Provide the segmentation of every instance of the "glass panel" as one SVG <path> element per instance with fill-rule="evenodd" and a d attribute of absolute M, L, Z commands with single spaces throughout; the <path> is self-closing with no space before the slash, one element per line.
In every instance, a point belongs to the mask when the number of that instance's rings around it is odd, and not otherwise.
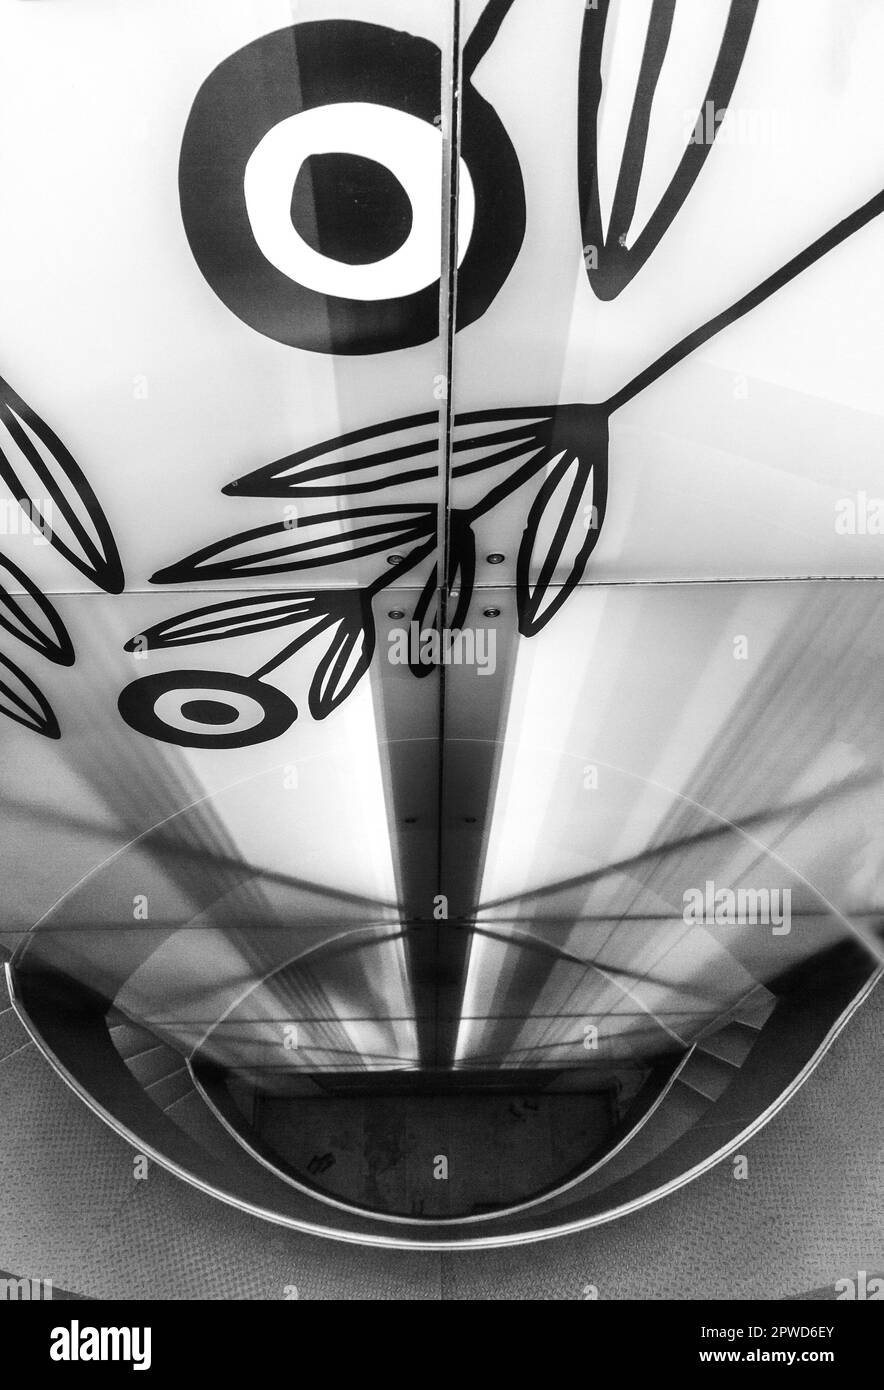
<path fill-rule="evenodd" d="M 867 145 L 842 158 L 874 117 L 869 55 L 884 39 L 882 15 L 865 13 L 859 32 L 835 6 L 817 5 L 799 36 L 789 0 L 762 5 L 683 0 L 675 7 L 636 0 L 555 6 L 555 23 L 541 22 L 531 4 L 465 2 L 464 147 L 472 140 L 473 104 L 492 103 L 518 161 L 495 196 L 515 207 L 522 184 L 528 212 L 517 256 L 502 246 L 491 278 L 508 277 L 484 317 L 458 333 L 454 359 L 455 434 L 451 504 L 475 524 L 478 586 L 524 580 L 518 609 L 527 634 L 543 620 L 547 585 L 635 579 L 881 575 L 884 426 L 880 401 L 882 276 L 876 218 L 884 208 L 880 165 Z M 833 53 L 849 48 L 857 58 L 832 82 Z M 781 72 L 776 55 L 794 55 Z M 497 570 L 485 557 L 504 556 Z"/>
<path fill-rule="evenodd" d="M 384 574 L 389 554 L 410 553 L 434 530 L 432 472 L 441 360 L 438 342 L 442 179 L 441 54 L 451 29 L 449 7 L 430 0 L 392 0 L 369 18 L 362 0 L 258 0 L 181 0 L 118 6 L 110 0 L 87 0 L 74 11 L 36 6 L 6 6 L 0 122 L 16 135 L 5 150 L 4 175 L 9 215 L 0 229 L 5 303 L 0 371 L 11 387 L 2 397 L 39 435 L 43 421 L 58 438 L 43 440 L 64 495 L 49 494 L 28 459 L 29 439 L 13 438 L 17 422 L 4 413 L 0 434 L 9 465 L 35 504 L 50 512 L 80 563 L 12 535 L 10 552 L 43 590 L 87 589 L 95 576 L 109 587 L 186 584 L 188 588 L 362 586 Z M 424 419 L 419 436 L 430 462 L 430 487 L 360 492 L 339 469 L 311 478 L 301 453 L 315 449 L 314 471 L 341 459 L 334 443 L 344 434 L 412 414 Z M 84 511 L 88 537 L 69 538 L 65 501 Z M 63 445 L 86 475 L 72 474 Z"/>

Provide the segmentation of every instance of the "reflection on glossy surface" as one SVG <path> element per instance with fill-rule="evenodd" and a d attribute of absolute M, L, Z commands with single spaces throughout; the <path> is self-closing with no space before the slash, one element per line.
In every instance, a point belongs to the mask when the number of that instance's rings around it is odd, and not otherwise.
<path fill-rule="evenodd" d="M 56 1057 L 78 1042 L 89 997 L 123 1057 L 155 1053 L 157 1095 L 216 1151 L 222 1133 L 292 1197 L 261 1193 L 260 1208 L 290 1221 L 286 1201 L 333 1203 L 332 1223 L 402 1221 L 421 1240 L 435 1223 L 543 1222 L 592 1220 L 653 1195 L 718 1152 L 784 1099 L 881 968 L 882 862 L 871 828 L 880 820 L 882 787 L 877 598 L 871 589 L 825 585 L 647 587 L 583 591 L 535 643 L 506 647 L 508 593 L 495 592 L 496 665 L 490 677 L 467 665 L 446 668 L 445 862 L 437 880 L 425 774 L 432 764 L 440 671 L 415 684 L 405 668 L 385 661 L 381 680 L 339 708 L 337 740 L 350 728 L 350 749 L 284 762 L 225 789 L 212 748 L 187 755 L 208 793 L 102 862 L 57 904 L 17 952 L 14 970 L 25 1011 Z M 78 1081 L 113 1114 L 108 1053 Z M 45 1033 L 45 999 L 68 999 L 75 1032 Z M 212 1188 L 254 1204 L 251 1178 L 234 1182 L 225 1160 Z M 517 1140 L 532 1156 L 509 1169 L 491 1157 Z M 114 767 L 138 766 L 137 734 L 118 744 Z M 441 1155 L 458 1179 L 443 1187 L 432 1168 Z M 146 1144 L 151 1126 L 141 1114 L 125 1122 Z M 380 611 L 384 648 L 401 620 Z M 450 888 L 447 916 L 438 914 L 437 885 Z M 402 740 L 377 744 L 380 726 Z M 171 1139 L 154 1136 L 160 1156 Z"/>

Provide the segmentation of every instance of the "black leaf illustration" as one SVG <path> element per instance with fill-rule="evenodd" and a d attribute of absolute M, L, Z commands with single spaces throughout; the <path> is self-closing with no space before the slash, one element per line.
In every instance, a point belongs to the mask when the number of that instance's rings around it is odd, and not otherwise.
<path fill-rule="evenodd" d="M 375 647 L 376 635 L 370 600 L 362 593 L 352 596 L 333 633 L 332 639 L 314 674 L 308 695 L 308 706 L 314 719 L 323 720 L 347 699 L 370 666 Z"/>
<path fill-rule="evenodd" d="M 39 689 L 22 670 L 7 657 L 0 655 L 0 713 L 29 729 L 50 739 L 59 739 L 61 735 L 57 719 L 48 701 Z"/>
<path fill-rule="evenodd" d="M 508 463 L 530 458 L 548 445 L 558 406 L 522 407 L 460 414 L 456 417 L 452 434 L 454 462 L 451 477 L 459 479 Z"/>
<path fill-rule="evenodd" d="M 627 245 L 643 171 L 653 100 L 670 39 L 676 0 L 654 0 L 607 229 L 602 214 L 599 175 L 599 111 L 603 93 L 602 56 L 611 0 L 600 0 L 597 6 L 586 6 L 580 57 L 578 169 L 581 219 L 587 271 L 593 290 L 600 299 L 612 300 L 626 287 L 656 248 L 689 195 L 712 148 L 719 125 L 688 142 L 670 182 L 649 219 L 631 245 Z M 727 110 L 744 60 L 759 0 L 732 0 L 721 43 L 698 120 L 702 122 L 710 108 L 718 117 Z"/>
<path fill-rule="evenodd" d="M 438 629 L 438 592 L 437 567 L 434 567 L 414 608 L 411 621 L 419 633 Z M 418 642 L 417 647 L 417 661 L 409 659 L 409 669 L 416 678 L 421 679 L 430 674 L 434 668 L 433 663 L 420 661 L 420 647 Z M 412 643 L 409 643 L 409 654 L 412 649 Z"/>
<path fill-rule="evenodd" d="M 476 553 L 475 538 L 468 514 L 455 508 L 450 515 L 448 583 L 449 592 L 457 595 L 454 610 L 446 620 L 450 630 L 460 630 L 466 618 L 473 592 L 476 566 Z M 416 625 L 418 634 L 439 629 L 438 598 L 438 570 L 435 565 L 414 608 L 412 623 Z M 434 663 L 420 659 L 420 641 L 414 644 L 417 651 L 417 661 L 408 661 L 411 674 L 422 679 L 434 669 Z"/>
<path fill-rule="evenodd" d="M 74 649 L 69 635 L 55 607 L 22 570 L 8 559 L 0 555 L 0 625 L 19 640 L 56 664 L 71 666 L 75 660 Z M 42 621 L 38 621 L 24 608 L 10 589 L 10 580 L 12 584 L 22 588 L 36 606 Z"/>
<path fill-rule="evenodd" d="M 6 432 L 0 432 L 0 475 L 33 523 L 53 546 L 72 566 L 108 593 L 122 593 L 125 584 L 121 560 L 108 520 L 83 472 L 51 427 L 0 377 L 0 421 Z"/>
<path fill-rule="evenodd" d="M 405 547 L 431 534 L 436 526 L 435 507 L 419 505 L 359 508 L 303 518 L 296 525 L 283 521 L 234 535 L 204 548 L 154 575 L 151 582 L 160 584 L 229 579 L 306 570 Z"/>
<path fill-rule="evenodd" d="M 239 479 L 222 489 L 225 494 L 235 496 L 320 496 L 335 497 L 369 492 L 433 477 L 438 473 L 439 429 L 439 412 L 431 412 L 411 416 L 350 432 L 296 452 Z M 418 436 L 407 441 L 396 438 L 410 433 Z"/>
<path fill-rule="evenodd" d="M 438 411 L 407 417 L 350 432 L 292 454 L 243 477 L 222 489 L 230 496 L 337 497 L 368 493 L 437 477 L 440 446 L 440 423 Z M 465 476 L 514 459 L 541 447 L 553 413 L 551 407 L 472 412 L 456 417 L 453 433 L 454 455 L 471 454 L 453 467 L 453 476 Z"/>
<path fill-rule="evenodd" d="M 454 610 L 448 619 L 448 625 L 451 630 L 460 630 L 466 619 L 473 593 L 476 568 L 476 551 L 475 536 L 467 514 L 461 511 L 453 510 L 450 518 L 448 587 L 450 592 L 457 594 Z"/>
<path fill-rule="evenodd" d="M 607 493 L 608 426 L 604 417 L 596 416 L 594 426 L 579 443 L 566 446 L 540 489 L 530 509 L 517 558 L 517 602 L 520 634 L 531 637 L 541 630 L 559 610 L 580 581 L 598 539 L 604 519 Z M 539 563 L 536 575 L 532 580 L 532 571 Z"/>
<path fill-rule="evenodd" d="M 289 596 L 282 594 L 264 595 L 215 604 L 166 619 L 133 638 L 124 645 L 126 651 L 154 650 L 212 642 L 306 622 L 314 622 L 327 619 L 331 610 L 330 601 L 322 595 L 314 593 L 299 593 Z"/>

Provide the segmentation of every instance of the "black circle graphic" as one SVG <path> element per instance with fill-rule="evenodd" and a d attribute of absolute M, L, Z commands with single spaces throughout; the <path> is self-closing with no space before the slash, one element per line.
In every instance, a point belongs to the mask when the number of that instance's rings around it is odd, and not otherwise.
<path fill-rule="evenodd" d="M 292 222 L 307 244 L 321 254 L 345 264 L 354 265 L 370 264 L 395 253 L 407 240 L 413 224 L 412 207 L 406 191 L 393 173 L 381 162 L 345 153 L 327 153 L 310 155 L 300 168 L 294 187 L 291 210 Z"/>
<path fill-rule="evenodd" d="M 360 300 L 320 292 L 291 279 L 267 259 L 255 240 L 243 189 L 248 161 L 268 132 L 293 115 L 339 103 L 366 103 L 403 112 L 435 127 L 439 121 L 442 53 L 431 41 L 365 22 L 333 20 L 302 23 L 265 35 L 229 56 L 206 79 L 196 96 L 184 131 L 179 166 L 179 192 L 185 231 L 197 264 L 210 286 L 234 314 L 262 334 L 287 345 L 321 353 L 359 355 L 408 348 L 434 339 L 439 333 L 439 281 L 399 298 Z M 458 274 L 458 328 L 471 324 L 486 311 L 512 269 L 525 236 L 525 200 L 521 170 L 512 144 L 494 109 L 466 81 L 462 106 L 462 155 L 473 183 L 476 201 L 473 231 Z"/>
<path fill-rule="evenodd" d="M 224 749 L 244 747 L 274 739 L 287 731 L 297 717 L 297 707 L 282 692 L 256 678 L 201 670 L 189 670 L 154 674 L 133 682 L 121 692 L 118 702 L 119 711 L 126 723 L 135 730 L 157 740 L 183 747 Z M 198 691 L 217 690 L 220 697 L 217 701 L 199 697 L 181 702 L 180 711 L 182 718 L 193 723 L 193 729 L 169 723 L 157 710 L 157 704 L 162 695 L 173 694 L 184 696 L 190 690 Z M 262 717 L 259 722 L 247 728 L 225 732 L 221 726 L 235 722 L 239 712 L 236 703 L 223 700 L 224 693 L 232 697 L 246 697 L 260 708 Z"/>

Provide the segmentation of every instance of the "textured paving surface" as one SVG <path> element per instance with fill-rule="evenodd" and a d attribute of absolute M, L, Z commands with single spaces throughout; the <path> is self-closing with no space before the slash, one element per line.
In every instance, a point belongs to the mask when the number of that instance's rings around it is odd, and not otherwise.
<path fill-rule="evenodd" d="M 9 1013 L 0 1014 L 0 1266 L 99 1298 L 220 1299 L 285 1299 L 296 1286 L 300 1299 L 530 1299 L 582 1299 L 591 1284 L 602 1299 L 783 1298 L 884 1266 L 884 988 L 878 988 L 792 1103 L 746 1147 L 750 1175 L 738 1182 L 729 1161 L 647 1211 L 580 1235 L 507 1250 L 437 1254 L 368 1250 L 284 1231 L 221 1205 L 154 1167 L 145 1182 L 133 1179 L 133 1151 L 90 1113 L 51 1071 Z"/>

